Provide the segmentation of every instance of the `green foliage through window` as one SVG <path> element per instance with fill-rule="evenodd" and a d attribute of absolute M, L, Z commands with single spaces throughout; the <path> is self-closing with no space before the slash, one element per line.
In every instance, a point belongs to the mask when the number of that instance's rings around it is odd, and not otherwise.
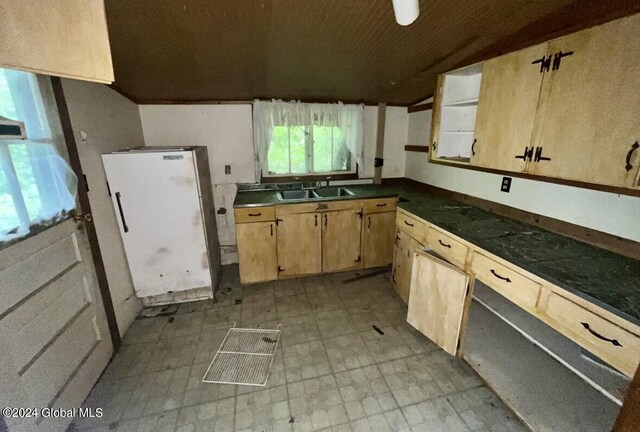
<path fill-rule="evenodd" d="M 268 170 L 270 175 L 320 174 L 338 172 L 354 172 L 355 168 L 352 159 L 352 154 L 348 149 L 342 132 L 339 127 L 325 126 L 274 126 L 272 133 L 268 156 Z"/>

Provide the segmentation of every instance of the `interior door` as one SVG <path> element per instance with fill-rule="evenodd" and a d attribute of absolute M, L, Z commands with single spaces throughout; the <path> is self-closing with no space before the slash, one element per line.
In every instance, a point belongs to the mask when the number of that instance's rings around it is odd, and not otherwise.
<path fill-rule="evenodd" d="M 321 244 L 322 240 L 321 229 L 321 213 L 301 213 L 299 214 L 286 214 L 278 216 L 277 231 L 277 241 L 278 271 L 280 276 L 291 276 L 322 273 L 322 257 Z"/>
<path fill-rule="evenodd" d="M 530 147 L 541 85 L 546 74 L 541 72 L 540 63 L 531 63 L 547 55 L 547 42 L 495 58 L 483 63 L 480 92 L 474 131 L 475 142 L 472 149 L 471 164 L 479 166 L 524 173 L 527 163 L 524 153 L 526 148 Z"/>
<path fill-rule="evenodd" d="M 277 249 L 275 231 L 276 231 L 275 222 L 271 221 L 267 222 L 245 223 L 236 225 L 237 244 L 239 257 L 240 277 L 242 283 L 248 283 L 273 280 L 277 279 Z"/>
<path fill-rule="evenodd" d="M 159 152 L 118 153 L 102 155 L 112 200 L 137 296 L 144 297 L 175 291 L 212 286 L 202 212 L 197 184 L 194 155 L 189 151 L 165 151 Z"/>
<path fill-rule="evenodd" d="M 534 144 L 541 149 L 541 161 L 530 163 L 528 170 L 531 174 L 625 187 L 633 187 L 636 181 L 640 159 L 640 152 L 636 143 L 640 142 L 640 94 L 636 77 L 640 68 L 640 14 L 628 17 L 562 37 L 550 42 L 549 53 L 555 57 L 561 54 L 557 68 L 552 65 L 549 77 L 543 83 L 539 107 L 541 121 L 537 122 L 534 133 Z"/>
<path fill-rule="evenodd" d="M 395 225 L 396 212 L 385 212 L 383 213 L 366 214 L 363 219 L 362 236 L 362 259 L 364 268 L 384 266 L 390 264 L 393 260 Z"/>
<path fill-rule="evenodd" d="M 426 252 L 419 251 L 414 254 L 408 310 L 407 322 L 442 348 L 451 355 L 456 355 L 459 347 L 458 342 L 461 336 L 463 317 L 466 309 L 469 287 L 469 275 L 452 265 Z"/>
<path fill-rule="evenodd" d="M 326 212 L 321 214 L 322 218 L 322 272 L 331 272 L 356 268 L 361 265 L 361 252 L 360 248 L 361 234 L 361 208 Z"/>

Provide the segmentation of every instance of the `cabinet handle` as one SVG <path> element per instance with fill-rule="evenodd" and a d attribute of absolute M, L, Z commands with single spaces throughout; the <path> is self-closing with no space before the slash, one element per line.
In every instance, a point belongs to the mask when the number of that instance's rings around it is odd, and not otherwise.
<path fill-rule="evenodd" d="M 564 57 L 569 56 L 575 54 L 571 51 L 564 53 L 560 51 L 554 55 L 553 60 L 552 70 L 558 70 L 560 66 L 561 60 Z"/>
<path fill-rule="evenodd" d="M 366 228 L 370 229 L 371 227 L 371 218 L 369 215 L 368 220 L 368 227 Z"/>
<path fill-rule="evenodd" d="M 637 140 L 631 147 L 628 153 L 627 152 L 625 169 L 627 172 L 629 171 L 634 167 L 631 163 L 631 159 L 633 155 L 634 151 L 640 147 L 640 145 Z"/>
<path fill-rule="evenodd" d="M 478 140 L 474 138 L 474 140 L 473 140 L 471 148 L 472 156 L 475 156 L 476 152 L 475 151 L 475 145 L 477 141 Z"/>
<path fill-rule="evenodd" d="M 540 73 L 542 73 L 546 71 L 549 71 L 549 69 L 551 65 L 552 55 L 549 55 L 549 56 L 548 60 L 545 55 L 539 59 L 534 60 L 531 64 L 535 64 L 540 63 Z"/>
<path fill-rule="evenodd" d="M 437 152 L 436 151 L 436 141 L 433 141 L 432 145 L 433 153 Z"/>
<path fill-rule="evenodd" d="M 490 269 L 491 273 L 497 278 L 505 281 L 509 283 L 512 281 L 507 277 L 504 277 L 495 272 L 495 270 L 494 269 Z"/>
<path fill-rule="evenodd" d="M 324 216 L 325 222 L 325 226 L 327 226 L 328 220 L 328 216 L 325 212 Z"/>
<path fill-rule="evenodd" d="M 536 149 L 534 159 L 535 162 L 546 161 L 552 160 L 550 158 L 542 156 L 543 147 L 536 147 Z"/>
<path fill-rule="evenodd" d="M 284 272 L 285 270 L 286 269 L 281 268 L 280 264 L 279 266 L 278 264 L 277 271 L 280 272 Z"/>
<path fill-rule="evenodd" d="M 594 336 L 600 339 L 610 343 L 615 346 L 622 347 L 621 343 L 616 339 L 611 339 L 606 337 L 591 329 L 589 324 L 585 322 L 581 322 L 581 325 Z"/>
<path fill-rule="evenodd" d="M 384 203 L 379 204 L 381 203 L 377 204 L 376 203 L 376 207 L 384 207 L 388 204 Z"/>
<path fill-rule="evenodd" d="M 395 275 L 395 267 L 392 272 L 392 281 L 395 285 L 396 282 Z"/>
<path fill-rule="evenodd" d="M 261 216 L 261 215 L 260 211 L 259 213 L 249 213 L 248 216 L 253 217 Z"/>
<path fill-rule="evenodd" d="M 315 222 L 315 226 L 318 226 L 318 215 L 316 215 L 318 214 L 314 215 Z"/>
<path fill-rule="evenodd" d="M 270 235 L 273 236 L 273 224 L 270 224 Z"/>
<path fill-rule="evenodd" d="M 523 155 L 516 155 L 515 158 L 526 160 L 528 160 L 530 161 L 533 155 L 533 147 L 529 148 L 527 145 L 524 150 Z"/>
<path fill-rule="evenodd" d="M 115 194 L 118 207 L 121 220 L 124 232 L 127 233 L 129 230 L 128 226 L 127 226 L 122 206 L 121 201 L 121 196 L 120 192 L 116 192 Z"/>
<path fill-rule="evenodd" d="M 415 225 L 408 222 L 405 220 L 404 223 L 409 226 L 411 227 L 415 227 L 413 226 Z"/>
<path fill-rule="evenodd" d="M 445 244 L 447 243 L 441 242 L 443 241 L 439 239 L 438 241 L 440 245 L 441 245 L 447 248 L 451 248 L 451 245 L 449 244 Z"/>

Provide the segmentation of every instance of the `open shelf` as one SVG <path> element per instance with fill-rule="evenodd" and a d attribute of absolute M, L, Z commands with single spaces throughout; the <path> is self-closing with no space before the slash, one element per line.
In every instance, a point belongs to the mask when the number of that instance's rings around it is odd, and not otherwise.
<path fill-rule="evenodd" d="M 442 161 L 454 161 L 458 163 L 466 163 L 470 162 L 478 100 L 482 73 L 482 65 L 474 65 L 469 67 L 457 70 L 446 74 L 442 83 L 441 91 L 439 120 L 437 142 L 437 148 L 433 158 Z"/>
<path fill-rule="evenodd" d="M 619 412 L 619 406 L 571 370 L 563 363 L 526 337 L 519 331 L 474 298 L 471 306 L 467 331 L 465 338 L 463 357 L 479 374 L 508 406 L 533 430 L 539 431 L 588 432 L 610 430 Z"/>
<path fill-rule="evenodd" d="M 623 394 L 630 382 L 629 378 L 600 361 L 577 344 L 564 336 L 488 287 L 477 280 L 474 290 L 475 299 L 498 317 L 565 366 L 618 405 L 622 405 Z"/>

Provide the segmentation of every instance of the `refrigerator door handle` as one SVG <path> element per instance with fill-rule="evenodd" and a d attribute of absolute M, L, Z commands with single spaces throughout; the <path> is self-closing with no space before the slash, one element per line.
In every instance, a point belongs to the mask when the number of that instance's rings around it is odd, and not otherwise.
<path fill-rule="evenodd" d="M 121 202 L 120 196 L 121 196 L 120 192 L 116 192 L 115 195 L 118 207 L 123 229 L 125 233 L 129 231 L 125 218 Z"/>

